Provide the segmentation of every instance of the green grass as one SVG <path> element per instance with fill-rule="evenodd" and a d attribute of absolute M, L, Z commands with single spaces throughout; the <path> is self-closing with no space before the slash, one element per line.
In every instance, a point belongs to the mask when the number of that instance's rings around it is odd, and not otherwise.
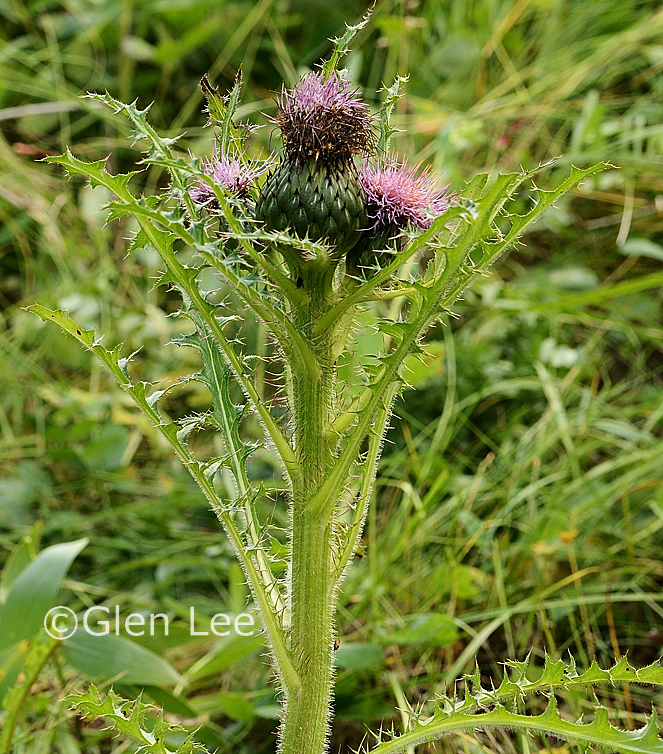
<path fill-rule="evenodd" d="M 363 542 L 364 557 L 355 561 L 345 584 L 339 623 L 341 644 L 333 751 L 345 752 L 405 698 L 421 704 L 478 661 L 484 677 L 500 678 L 505 658 L 573 653 L 581 665 L 627 653 L 640 666 L 661 656 L 663 488 L 663 407 L 661 296 L 663 161 L 662 13 L 655 2 L 475 1 L 383 2 L 348 62 L 356 80 L 370 92 L 407 70 L 412 74 L 395 120 L 406 132 L 394 144 L 412 160 L 431 162 L 458 191 L 476 171 L 527 168 L 559 155 L 559 169 L 606 159 L 617 167 L 588 182 L 547 216 L 515 251 L 454 309 L 458 316 L 432 334 L 429 360 L 411 375 L 416 388 L 400 401 Z M 94 603 L 182 616 L 183 627 L 191 604 L 202 614 L 245 607 L 246 591 L 231 552 L 199 493 L 107 376 L 77 346 L 21 308 L 33 302 L 65 306 L 83 325 L 99 327 L 109 343 L 125 340 L 127 352 L 143 345 L 136 367 L 142 378 L 175 380 L 195 368 L 194 355 L 162 346 L 179 324 L 167 316 L 178 304 L 151 286 L 159 266 L 149 255 L 125 257 L 126 224 L 103 224 L 103 193 L 72 182 L 31 158 L 72 146 L 76 155 L 129 168 L 138 156 L 121 121 L 77 96 L 85 90 L 103 90 L 145 106 L 153 99 L 152 120 L 197 154 L 210 149 L 197 82 L 207 70 L 223 90 L 242 63 L 247 83 L 242 116 L 272 114 L 274 91 L 330 50 L 326 40 L 364 12 L 364 3 L 129 1 L 65 6 L 17 1 L 0 9 L 0 543 L 8 553 L 30 533 L 45 546 L 86 536 L 92 541 L 76 561 L 60 597 L 77 610 Z M 181 629 L 163 645 L 144 640 L 190 679 L 181 689 L 146 688 L 145 694 L 200 729 L 200 740 L 221 752 L 271 752 L 277 707 L 256 648 L 192 639 Z M 121 752 L 126 745 L 75 721 L 60 698 L 89 681 L 61 653 L 46 666 L 22 714 L 16 752 Z M 624 710 L 621 725 L 639 724 L 655 699 L 647 689 L 629 693 L 617 688 L 604 691 L 603 703 Z M 543 748 L 542 740 L 482 734 L 481 741 L 460 739 L 465 751 Z M 205 407 L 203 392 L 182 385 L 167 403 L 172 416 Z M 264 452 L 252 468 L 255 476 L 273 477 L 273 460 Z M 571 694 L 563 701 L 572 716 L 583 713 L 583 700 Z M 272 147 L 269 125 L 254 139 L 254 149 Z M 243 334 L 264 351 L 270 348 L 256 327 Z M 285 523 L 284 505 L 267 502 L 277 526 Z M 363 333 L 357 348 L 370 348 L 370 334 Z"/>

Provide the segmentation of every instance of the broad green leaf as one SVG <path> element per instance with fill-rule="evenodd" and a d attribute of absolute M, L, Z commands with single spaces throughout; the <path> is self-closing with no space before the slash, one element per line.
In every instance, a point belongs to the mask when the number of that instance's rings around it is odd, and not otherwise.
<path fill-rule="evenodd" d="M 249 722 L 256 717 L 256 712 L 253 703 L 244 695 L 236 693 L 220 692 L 218 696 L 218 704 L 219 710 L 232 719 L 242 722 Z"/>
<path fill-rule="evenodd" d="M 376 668 L 382 665 L 383 659 L 383 653 L 381 649 L 374 645 L 361 643 L 342 644 L 334 653 L 334 658 L 335 664 L 339 667 L 351 670 L 360 670 Z"/>
<path fill-rule="evenodd" d="M 196 711 L 182 698 L 175 695 L 166 689 L 156 686 L 145 685 L 142 690 L 151 697 L 165 712 L 169 712 L 187 718 L 195 718 L 197 715 Z M 135 698 L 140 694 L 137 688 L 132 695 Z"/>
<path fill-rule="evenodd" d="M 187 680 L 194 681 L 204 678 L 217 675 L 228 668 L 233 666 L 264 649 L 264 639 L 259 635 L 248 637 L 242 637 L 232 633 L 231 635 L 222 639 L 215 650 L 194 664 L 186 673 Z"/>
<path fill-rule="evenodd" d="M 30 642 L 26 640 L 0 652 L 0 702 L 15 682 L 18 677 L 30 647 Z"/>
<path fill-rule="evenodd" d="M 6 560 L 5 564 L 0 582 L 0 604 L 4 603 L 15 580 L 24 569 L 36 556 L 41 536 L 42 522 L 38 520 L 33 526 L 29 534 L 24 535 L 20 542 L 16 545 Z"/>
<path fill-rule="evenodd" d="M 73 635 L 63 641 L 63 655 L 72 666 L 88 677 L 105 680 L 120 679 L 125 683 L 143 685 L 166 686 L 182 682 L 182 677 L 169 663 L 158 655 L 122 637 L 111 634 L 99 636 L 92 635 L 80 626 Z"/>
<path fill-rule="evenodd" d="M 434 647 L 444 647 L 453 644 L 458 637 L 458 629 L 453 619 L 445 614 L 433 614 L 429 615 L 419 615 L 409 616 L 406 620 L 407 627 L 390 633 L 385 636 L 385 640 L 390 643 L 406 645 L 424 644 Z"/>
<path fill-rule="evenodd" d="M 663 261 L 663 247 L 647 238 L 630 238 L 619 249 L 622 254 L 630 256 L 644 256 L 661 261 Z"/>
<path fill-rule="evenodd" d="M 28 565 L 23 570 L 13 583 L 0 617 L 0 651 L 25 639 L 29 639 L 42 627 L 45 615 L 48 611 L 73 560 L 88 543 L 88 538 L 55 545 L 45 549 Z"/>

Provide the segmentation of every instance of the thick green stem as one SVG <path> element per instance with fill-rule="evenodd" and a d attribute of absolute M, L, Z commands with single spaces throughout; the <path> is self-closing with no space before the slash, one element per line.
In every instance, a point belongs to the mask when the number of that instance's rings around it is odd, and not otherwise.
<path fill-rule="evenodd" d="M 330 714 L 332 675 L 334 598 L 331 587 L 333 574 L 332 551 L 333 517 L 311 514 L 308 502 L 324 479 L 334 460 L 334 442 L 329 429 L 333 419 L 335 404 L 335 370 L 332 338 L 315 340 L 310 336 L 316 320 L 325 308 L 324 287 L 313 284 L 308 288 L 309 297 L 306 306 L 299 308 L 295 315 L 298 328 L 310 341 L 315 363 L 293 364 L 291 383 L 295 429 L 295 450 L 300 470 L 293 483 L 291 562 L 290 579 L 290 649 L 295 667 L 301 679 L 301 687 L 288 697 L 282 729 L 281 751 L 285 754 L 322 754 L 325 750 Z"/>
<path fill-rule="evenodd" d="M 294 512 L 291 611 L 292 609 L 291 650 L 295 666 L 301 678 L 301 687 L 288 698 L 282 733 L 282 754 L 321 754 L 325 749 L 330 713 L 332 677 L 333 625 L 333 599 L 330 587 L 331 573 L 331 524 L 313 515 L 302 507 Z"/>

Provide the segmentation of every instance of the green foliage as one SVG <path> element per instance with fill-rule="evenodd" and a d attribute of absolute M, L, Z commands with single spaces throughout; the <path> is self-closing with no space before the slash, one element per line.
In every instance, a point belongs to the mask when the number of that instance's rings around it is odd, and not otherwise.
<path fill-rule="evenodd" d="M 58 544 L 45 549 L 31 562 L 25 566 L 13 583 L 0 614 L 0 651 L 31 637 L 42 627 L 44 618 L 73 560 L 89 542 L 86 538 L 72 542 Z"/>
<path fill-rule="evenodd" d="M 140 745 L 139 750 L 151 754 L 207 754 L 207 749 L 194 741 L 193 734 L 188 734 L 180 744 L 170 744 L 169 738 L 175 736 L 181 739 L 186 732 L 181 726 L 170 724 L 164 720 L 162 710 L 156 715 L 150 714 L 157 709 L 152 705 L 144 703 L 141 699 L 128 700 L 124 699 L 111 690 L 102 698 L 97 688 L 92 683 L 86 692 L 68 697 L 68 701 L 87 718 L 95 720 L 101 719 L 107 723 L 112 730 L 125 735 Z"/>
<path fill-rule="evenodd" d="M 403 95 L 404 88 L 408 80 L 408 76 L 397 76 L 393 84 L 389 87 L 383 86 L 384 95 L 382 105 L 378 114 L 380 133 L 378 144 L 380 154 L 385 156 L 389 154 L 389 148 L 391 137 L 399 130 L 392 126 L 390 121 L 393 110 L 400 97 Z"/>
<path fill-rule="evenodd" d="M 555 698 L 551 697 L 545 711 L 539 715 L 524 715 L 512 712 L 500 705 L 479 715 L 468 715 L 464 713 L 438 713 L 428 722 L 417 726 L 410 732 L 397 739 L 376 745 L 371 751 L 383 754 L 395 754 L 406 751 L 408 747 L 434 741 L 445 735 L 461 730 L 488 729 L 492 727 L 541 732 L 551 736 L 588 745 L 594 745 L 616 752 L 649 752 L 656 754 L 663 750 L 663 742 L 660 737 L 655 714 L 650 717 L 645 727 L 636 731 L 621 730 L 609 724 L 608 710 L 598 707 L 591 723 L 575 723 L 564 720 L 559 714 Z"/>
<path fill-rule="evenodd" d="M 120 345 L 111 351 L 100 344 L 93 331 L 80 328 L 65 312 L 49 310 L 39 305 L 35 305 L 30 309 L 43 319 L 55 322 L 98 356 L 111 371 L 119 383 L 169 444 L 197 483 L 222 523 L 246 573 L 257 600 L 261 606 L 275 654 L 286 676 L 290 673 L 288 655 L 285 650 L 281 621 L 280 599 L 267 564 L 268 555 L 261 547 L 258 538 L 260 534 L 254 521 L 253 499 L 246 485 L 245 459 L 250 449 L 240 450 L 237 429 L 239 415 L 227 392 L 227 367 L 221 365 L 217 357 L 209 352 L 207 342 L 190 337 L 185 341 L 188 346 L 193 343 L 205 353 L 202 381 L 215 390 L 216 411 L 213 415 L 215 425 L 224 435 L 228 452 L 225 458 L 200 461 L 194 457 L 186 441 L 191 432 L 205 420 L 200 417 L 189 417 L 177 423 L 163 419 L 156 407 L 163 391 L 146 392 L 150 386 L 143 382 L 134 384 L 129 377 L 128 366 L 130 358 L 119 358 Z M 214 479 L 223 464 L 229 465 L 235 474 L 236 496 L 230 505 L 224 501 L 214 487 Z M 246 519 L 238 521 L 236 513 L 243 505 L 246 510 Z"/>
<path fill-rule="evenodd" d="M 610 723 L 608 710 L 600 705 L 593 706 L 594 718 L 588 723 L 567 721 L 561 717 L 554 694 L 576 687 L 586 687 L 598 684 L 639 683 L 663 686 L 663 669 L 659 662 L 636 671 L 624 658 L 611 668 L 601 669 L 595 661 L 584 673 L 578 673 L 573 657 L 568 665 L 561 661 L 553 662 L 547 659 L 536 681 L 529 680 L 526 675 L 530 669 L 530 661 L 506 663 L 512 674 L 507 673 L 498 687 L 488 690 L 483 687 L 478 666 L 473 676 L 465 676 L 466 684 L 465 696 L 459 700 L 444 696 L 435 700 L 436 710 L 427 720 L 413 714 L 408 731 L 400 736 L 379 742 L 369 751 L 384 754 L 396 754 L 407 751 L 409 747 L 431 742 L 455 732 L 470 729 L 509 728 L 540 732 L 559 738 L 620 752 L 651 752 L 655 754 L 663 750 L 663 741 L 659 736 L 655 710 L 641 729 L 630 731 L 619 729 Z M 534 693 L 544 693 L 548 698 L 547 708 L 539 715 L 518 714 L 504 705 L 505 701 L 523 698 Z"/>
<path fill-rule="evenodd" d="M 96 635 L 87 631 L 82 625 L 76 631 L 62 642 L 62 655 L 72 667 L 89 678 L 111 681 L 118 679 L 124 684 L 135 684 L 141 686 L 171 687 L 183 682 L 183 678 L 170 663 L 156 653 L 131 641 L 127 638 L 107 633 Z M 91 629 L 99 634 L 100 629 Z"/>
<path fill-rule="evenodd" d="M 346 31 L 341 37 L 330 40 L 333 44 L 333 50 L 329 60 L 325 62 L 322 67 L 326 80 L 335 70 L 336 72 L 339 61 L 350 52 L 350 44 L 357 34 L 359 32 L 368 26 L 374 11 L 375 3 L 374 2 L 358 23 L 353 25 L 346 24 Z"/>
<path fill-rule="evenodd" d="M 22 669 L 23 675 L 22 679 L 7 690 L 2 701 L 2 706 L 6 713 L 0 733 L 0 754 L 7 754 L 12 751 L 12 743 L 16 728 L 19 722 L 22 709 L 33 685 L 57 646 L 56 640 L 39 633 L 31 644 L 25 656 Z"/>
<path fill-rule="evenodd" d="M 241 129 L 234 124 L 233 119 L 239 104 L 242 85 L 241 66 L 238 70 L 231 92 L 226 96 L 222 96 L 217 88 L 211 85 L 206 74 L 202 78 L 201 85 L 206 102 L 209 119 L 208 125 L 212 125 L 218 128 L 219 136 L 219 142 L 227 148 L 241 152 L 246 137 L 249 131 L 248 127 Z"/>

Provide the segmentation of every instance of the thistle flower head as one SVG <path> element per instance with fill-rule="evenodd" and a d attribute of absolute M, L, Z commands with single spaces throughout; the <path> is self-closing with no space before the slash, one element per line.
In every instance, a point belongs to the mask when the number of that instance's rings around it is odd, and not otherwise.
<path fill-rule="evenodd" d="M 408 167 L 405 161 L 399 164 L 395 159 L 386 163 L 375 166 L 365 162 L 360 169 L 360 182 L 365 192 L 367 200 L 367 212 L 369 219 L 373 221 L 373 229 L 392 227 L 403 229 L 409 225 L 423 229 L 428 228 L 434 219 L 442 214 L 455 203 L 455 196 L 447 190 L 448 186 L 439 187 L 437 176 L 431 174 L 427 167 L 417 176 L 418 165 Z"/>
<path fill-rule="evenodd" d="M 309 159 L 321 160 L 330 166 L 350 159 L 352 155 L 370 153 L 374 143 L 372 119 L 367 106 L 359 98 L 357 90 L 351 90 L 351 85 L 334 73 L 325 80 L 323 73 L 308 73 L 291 90 L 283 89 L 277 103 L 278 113 L 276 121 L 281 131 L 286 151 L 289 157 L 301 165 Z"/>
<path fill-rule="evenodd" d="M 232 156 L 216 148 L 212 156 L 207 160 L 203 160 L 203 172 L 218 185 L 229 192 L 241 198 L 246 198 L 250 187 L 259 177 L 272 167 L 272 161 L 246 160 L 243 155 Z M 215 196 L 211 186 L 200 178 L 190 190 L 191 197 L 197 204 L 203 204 L 214 200 Z"/>

